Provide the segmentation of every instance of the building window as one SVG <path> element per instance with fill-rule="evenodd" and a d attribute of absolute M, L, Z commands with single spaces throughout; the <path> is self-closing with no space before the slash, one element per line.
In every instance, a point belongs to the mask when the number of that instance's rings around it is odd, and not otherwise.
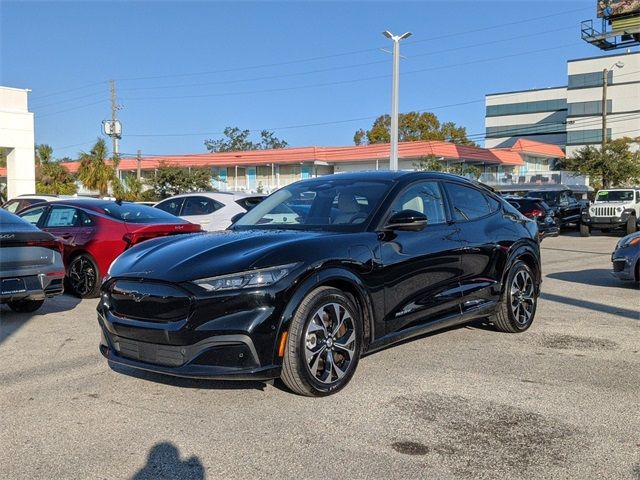
<path fill-rule="evenodd" d="M 557 121 L 559 122 L 551 122 L 536 124 L 513 125 L 505 126 L 500 126 L 486 127 L 486 138 L 494 138 L 518 136 L 538 134 L 546 134 L 565 133 L 564 122 Z"/>
<path fill-rule="evenodd" d="M 567 132 L 567 145 L 575 145 L 598 144 L 602 143 L 602 129 L 592 129 L 590 130 L 585 130 L 571 131 Z M 611 129 L 607 129 L 607 139 L 610 140 L 611 138 Z"/>
<path fill-rule="evenodd" d="M 568 88 L 598 87 L 601 87 L 603 84 L 602 79 L 603 75 L 602 71 L 598 71 L 600 72 L 595 72 L 579 74 L 569 75 L 569 79 Z M 607 80 L 608 84 L 613 84 L 613 71 L 608 71 L 607 76 Z"/>
<path fill-rule="evenodd" d="M 568 116 L 573 116 L 602 115 L 602 101 L 589 101 L 587 102 L 577 102 L 568 104 Z M 607 112 L 610 113 L 612 112 L 612 100 L 607 100 Z"/>
<path fill-rule="evenodd" d="M 486 117 L 509 115 L 545 112 L 552 112 L 566 110 L 567 106 L 567 102 L 566 99 L 553 99 L 549 100 L 516 103 L 496 105 L 486 105 Z"/>

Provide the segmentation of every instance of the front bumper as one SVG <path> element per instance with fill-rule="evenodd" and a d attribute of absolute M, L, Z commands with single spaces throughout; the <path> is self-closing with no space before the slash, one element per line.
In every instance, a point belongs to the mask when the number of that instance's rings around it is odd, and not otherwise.
<path fill-rule="evenodd" d="M 635 277 L 635 263 L 633 258 L 630 258 L 616 255 L 615 251 L 611 258 L 612 264 L 612 275 L 621 280 L 626 281 L 633 281 L 637 280 Z"/>
<path fill-rule="evenodd" d="M 583 214 L 581 222 L 586 225 L 593 228 L 602 228 L 611 229 L 624 228 L 626 225 L 629 218 L 629 214 L 624 213 L 620 216 L 602 217 L 595 217 L 588 215 Z"/>

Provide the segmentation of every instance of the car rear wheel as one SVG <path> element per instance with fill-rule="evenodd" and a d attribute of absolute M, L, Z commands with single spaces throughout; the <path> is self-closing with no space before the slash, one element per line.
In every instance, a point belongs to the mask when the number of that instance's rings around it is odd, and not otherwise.
<path fill-rule="evenodd" d="M 89 255 L 81 254 L 73 259 L 68 268 L 67 280 L 71 293 L 81 298 L 94 298 L 98 296 L 100 287 L 100 282 L 99 271 L 94 261 Z"/>
<path fill-rule="evenodd" d="M 310 292 L 301 303 L 292 321 L 287 337 L 283 361 L 282 380 L 293 391 L 304 396 L 325 396 L 336 392 L 343 388 L 352 378 L 360 357 L 362 333 L 362 322 L 357 308 L 349 296 L 340 290 L 329 287 L 320 287 Z"/>
<path fill-rule="evenodd" d="M 591 232 L 591 230 L 589 226 L 581 223 L 579 226 L 580 231 L 580 235 L 583 237 L 589 237 Z"/>
<path fill-rule="evenodd" d="M 34 312 L 40 308 L 44 304 L 44 299 L 37 300 L 25 299 L 20 300 L 8 302 L 9 308 L 15 312 L 20 313 L 30 313 Z"/>
<path fill-rule="evenodd" d="M 534 276 L 529 266 L 525 263 L 521 261 L 517 261 L 512 267 L 508 273 L 504 292 L 498 310 L 490 319 L 497 329 L 504 332 L 515 333 L 519 333 L 528 329 L 531 325 L 535 315 L 537 304 L 537 296 Z"/>

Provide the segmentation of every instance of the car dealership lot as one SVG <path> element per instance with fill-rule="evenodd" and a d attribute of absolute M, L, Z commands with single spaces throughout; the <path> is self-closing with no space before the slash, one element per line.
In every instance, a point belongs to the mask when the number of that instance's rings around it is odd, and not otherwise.
<path fill-rule="evenodd" d="M 156 477 L 194 478 L 292 476 L 307 478 L 356 477 L 421 478 L 526 478 L 640 478 L 640 418 L 638 414 L 638 386 L 640 382 L 640 294 L 636 287 L 618 282 L 610 274 L 610 254 L 619 238 L 600 234 L 582 239 L 574 231 L 543 241 L 544 290 L 532 329 L 521 335 L 500 334 L 479 323 L 428 336 L 364 357 L 351 383 L 338 395 L 317 399 L 295 396 L 281 387 L 250 382 L 239 383 L 183 380 L 127 371 L 113 372 L 98 352 L 99 329 L 95 317 L 96 300 L 79 301 L 67 295 L 50 300 L 34 315 L 15 314 L 2 305 L 0 329 L 0 446 L 0 478 L 103 478 Z"/>

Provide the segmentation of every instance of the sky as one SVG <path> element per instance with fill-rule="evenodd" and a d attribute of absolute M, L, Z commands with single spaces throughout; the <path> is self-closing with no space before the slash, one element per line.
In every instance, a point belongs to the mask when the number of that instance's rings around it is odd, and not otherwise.
<path fill-rule="evenodd" d="M 115 80 L 123 132 L 121 154 L 177 154 L 206 152 L 204 140 L 221 137 L 226 126 L 259 131 L 266 128 L 293 146 L 352 146 L 355 130 L 370 127 L 375 117 L 390 112 L 391 80 L 391 42 L 381 34 L 386 29 L 398 35 L 409 30 L 414 35 L 401 42 L 400 111 L 433 111 L 441 121 L 452 121 L 467 128 L 468 135 L 482 146 L 484 129 L 484 96 L 489 93 L 566 85 L 566 60 L 601 55 L 601 51 L 580 39 L 580 21 L 595 18 L 596 0 L 426 1 L 406 2 L 322 1 L 254 2 L 180 1 L 41 2 L 0 0 L 0 85 L 31 89 L 28 106 L 35 115 L 36 143 L 51 144 L 55 156 L 76 158 L 79 151 L 88 151 L 101 133 L 102 120 L 110 118 L 109 80 Z"/>

